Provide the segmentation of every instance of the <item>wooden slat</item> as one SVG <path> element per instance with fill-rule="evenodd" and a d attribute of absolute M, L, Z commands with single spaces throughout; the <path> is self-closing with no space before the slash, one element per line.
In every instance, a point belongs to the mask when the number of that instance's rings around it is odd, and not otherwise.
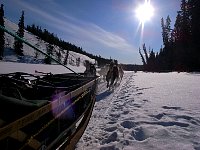
<path fill-rule="evenodd" d="M 20 142 L 24 142 L 28 137 L 28 135 L 22 131 L 20 130 L 16 131 L 18 132 L 13 133 L 8 137 L 10 137 Z M 35 139 L 33 139 L 31 143 L 30 142 L 29 146 L 34 149 L 38 149 L 41 145 L 41 143 Z M 4 120 L 0 119 L 0 122 L 4 124 L 6 123 Z"/>
<path fill-rule="evenodd" d="M 83 88 L 81 87 L 71 92 L 71 97 L 73 97 L 77 96 L 83 92 Z"/>
<path fill-rule="evenodd" d="M 28 137 L 29 136 L 25 133 L 19 130 L 18 131 L 10 135 L 10 137 L 20 142 L 24 142 Z M 32 148 L 36 150 L 39 149 L 40 145 L 41 147 L 41 143 L 35 139 L 32 139 L 31 142 L 28 143 L 28 145 Z"/>

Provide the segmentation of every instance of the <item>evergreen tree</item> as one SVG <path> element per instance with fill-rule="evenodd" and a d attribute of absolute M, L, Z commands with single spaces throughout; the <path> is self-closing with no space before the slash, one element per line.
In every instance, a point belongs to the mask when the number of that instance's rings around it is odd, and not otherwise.
<path fill-rule="evenodd" d="M 143 64 L 144 67 L 146 64 L 145 60 L 141 52 L 141 49 L 139 47 L 139 53 L 141 57 Z"/>
<path fill-rule="evenodd" d="M 177 42 L 181 41 L 181 28 L 180 30 L 181 26 L 181 16 L 179 11 L 178 14 L 177 14 L 174 26 L 175 40 L 175 42 Z"/>
<path fill-rule="evenodd" d="M 165 23 L 163 17 L 161 20 L 162 36 L 163 38 L 163 43 L 165 47 L 168 47 L 169 45 L 169 43 L 171 35 L 171 29 L 172 31 L 171 26 L 171 20 L 169 16 L 168 14 L 166 21 Z"/>
<path fill-rule="evenodd" d="M 47 48 L 47 52 L 45 52 L 49 55 L 45 57 L 44 62 L 47 64 L 51 64 L 51 58 L 53 54 L 53 46 L 50 44 L 48 44 L 46 48 Z"/>
<path fill-rule="evenodd" d="M 181 17 L 181 25 L 180 23 L 181 31 L 182 41 L 184 45 L 184 46 L 188 46 L 189 42 L 190 42 L 191 34 L 191 25 L 190 21 L 191 22 L 189 10 L 189 5 L 187 1 L 186 0 L 182 0 L 181 7 L 180 15 Z"/>
<path fill-rule="evenodd" d="M 64 65 L 67 65 L 69 55 L 69 51 L 67 49 L 67 52 L 65 56 L 64 63 L 63 61 Z"/>
<path fill-rule="evenodd" d="M 175 48 L 174 59 L 175 63 L 174 64 L 175 70 L 182 71 L 189 71 L 190 69 L 190 65 L 192 61 L 192 59 L 191 59 L 193 55 L 190 47 L 191 41 L 191 22 L 190 15 L 189 11 L 190 9 L 188 1 L 184 0 L 182 0 L 181 3 L 181 9 L 178 13 L 175 24 L 175 30 L 174 28 L 175 34 Z"/>
<path fill-rule="evenodd" d="M 149 72 L 150 71 L 154 71 L 152 72 L 156 71 L 156 65 L 155 64 L 156 60 L 154 59 L 156 59 L 155 54 L 153 50 L 152 49 L 149 56 L 148 67 Z"/>
<path fill-rule="evenodd" d="M 61 56 L 61 51 L 63 51 L 62 47 L 61 49 L 60 47 L 57 53 L 56 51 L 57 60 L 60 62 L 61 62 L 61 58 L 62 54 Z"/>
<path fill-rule="evenodd" d="M 80 65 L 80 57 L 76 58 L 76 66 L 79 67 Z"/>
<path fill-rule="evenodd" d="M 163 17 L 161 20 L 162 35 L 163 37 L 163 42 L 164 46 L 162 54 L 162 57 L 160 58 L 164 59 L 162 61 L 162 68 L 160 69 L 165 70 L 171 70 L 172 66 L 171 64 L 172 62 L 172 48 L 170 43 L 171 35 L 171 20 L 169 16 L 170 15 L 168 15 L 165 22 L 164 21 Z"/>
<path fill-rule="evenodd" d="M 165 28 L 166 26 L 167 41 L 165 48 L 166 56 L 166 65 L 165 67 L 167 71 L 168 71 L 172 70 L 173 66 L 173 49 L 172 44 L 174 43 L 171 43 L 171 37 L 172 33 L 171 24 L 171 20 L 168 14 L 166 21 L 166 23 Z"/>
<path fill-rule="evenodd" d="M 183 67 L 182 60 L 183 62 L 182 52 L 183 54 L 183 49 L 181 47 L 182 35 L 181 30 L 182 32 L 181 27 L 181 16 L 179 11 L 178 14 L 179 15 L 177 15 L 174 27 L 175 37 L 174 36 L 175 41 L 175 45 L 174 56 L 173 61 L 174 59 L 174 69 L 180 71 L 181 68 L 183 68 L 182 65 Z"/>
<path fill-rule="evenodd" d="M 146 60 L 146 64 L 148 64 L 148 56 L 145 43 L 143 45 L 143 49 L 145 56 Z"/>
<path fill-rule="evenodd" d="M 1 61 L 3 57 L 4 47 L 5 42 L 4 31 L 2 30 L 0 30 L 0 59 Z M 4 11 L 3 6 L 5 5 L 1 4 L 0 13 L 0 24 L 3 28 L 4 26 Z"/>
<path fill-rule="evenodd" d="M 150 70 L 149 67 L 149 60 L 148 53 L 147 52 L 145 42 L 142 46 L 144 53 L 145 57 L 145 59 L 141 53 L 140 49 L 139 47 L 139 52 L 143 62 L 144 69 L 145 71 L 149 71 Z"/>
<path fill-rule="evenodd" d="M 199 60 L 200 54 L 200 18 L 200 1 L 198 0 L 188 0 L 189 8 L 189 12 L 191 20 L 191 42 L 190 47 L 192 55 L 191 59 L 192 61 L 190 66 L 193 70 L 198 71 L 200 71 L 200 58 Z"/>
<path fill-rule="evenodd" d="M 166 21 L 165 29 L 166 31 L 167 41 L 166 45 L 167 43 L 166 47 L 169 47 L 170 45 L 171 31 L 172 31 L 171 26 L 171 20 L 168 14 Z"/>
<path fill-rule="evenodd" d="M 163 17 L 162 19 L 161 17 L 161 25 L 162 31 L 163 43 L 165 47 L 168 43 L 168 36 L 166 28 L 164 21 Z"/>
<path fill-rule="evenodd" d="M 24 11 L 22 11 L 22 14 L 19 20 L 18 27 L 18 31 L 15 33 L 21 38 L 25 37 L 24 36 Z M 23 43 L 15 38 L 14 47 L 15 51 L 17 55 L 21 56 L 25 55 L 23 53 Z"/>

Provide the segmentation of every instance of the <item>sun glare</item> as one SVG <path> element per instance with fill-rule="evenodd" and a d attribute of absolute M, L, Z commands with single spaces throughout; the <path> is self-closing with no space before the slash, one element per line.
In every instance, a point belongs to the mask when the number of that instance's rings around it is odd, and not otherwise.
<path fill-rule="evenodd" d="M 144 23 L 150 20 L 151 20 L 151 19 L 154 14 L 154 9 L 152 5 L 150 4 L 150 0 L 145 0 L 145 3 L 139 6 L 138 7 L 135 12 L 136 12 L 136 17 L 139 19 L 140 23 L 144 25 Z"/>
<path fill-rule="evenodd" d="M 145 0 L 145 2 L 144 3 L 139 5 L 135 10 L 135 14 L 138 20 L 139 20 L 139 24 L 137 30 L 138 32 L 141 28 L 140 42 L 142 42 L 144 29 L 144 25 L 146 22 L 151 20 L 154 14 L 154 7 L 150 4 L 150 0 Z"/>

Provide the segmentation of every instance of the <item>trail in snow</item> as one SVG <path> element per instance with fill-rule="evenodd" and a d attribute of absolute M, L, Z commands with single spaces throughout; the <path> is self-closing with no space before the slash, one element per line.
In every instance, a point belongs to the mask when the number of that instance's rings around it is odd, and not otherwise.
<path fill-rule="evenodd" d="M 115 88 L 113 92 L 108 90 L 106 87 L 106 83 L 100 83 L 98 89 L 97 97 L 97 101 L 94 108 L 92 117 L 89 124 L 87 129 L 83 137 L 83 138 L 79 141 L 84 143 L 83 147 L 81 148 L 86 149 L 90 149 L 90 145 L 91 143 L 96 144 L 92 146 L 96 146 L 103 145 L 107 143 L 113 142 L 116 140 L 120 139 L 123 141 L 121 142 L 126 141 L 124 138 L 123 128 L 130 128 L 134 126 L 134 123 L 126 120 L 126 115 L 130 113 L 130 109 L 135 110 L 132 108 L 137 107 L 135 108 L 139 107 L 138 104 L 134 105 L 134 101 L 133 96 L 139 94 L 133 86 L 134 78 L 133 80 L 134 75 L 131 71 L 130 73 L 126 73 L 123 79 L 120 84 L 116 87 Z M 115 130 L 117 130 L 120 132 L 115 132 Z M 129 107 L 126 106 L 129 105 Z"/>
<path fill-rule="evenodd" d="M 113 92 L 107 90 L 105 82 L 100 82 L 98 87 L 97 98 L 91 119 L 85 132 L 76 147 L 77 150 L 130 150 L 164 150 L 172 149 L 185 150 L 200 150 L 200 111 L 196 109 L 200 98 L 198 92 L 200 89 L 198 85 L 199 78 L 191 75 L 170 73 L 168 74 L 148 74 L 142 73 L 126 72 L 121 83 L 115 88 Z M 190 97 L 195 105 L 189 105 L 190 101 L 186 99 Z M 185 95 L 186 100 L 180 95 L 179 91 L 183 92 L 182 95 Z M 176 85 L 180 88 L 173 89 Z M 187 86 L 188 85 L 193 85 L 193 87 Z M 171 91 L 174 91 L 173 95 Z"/>

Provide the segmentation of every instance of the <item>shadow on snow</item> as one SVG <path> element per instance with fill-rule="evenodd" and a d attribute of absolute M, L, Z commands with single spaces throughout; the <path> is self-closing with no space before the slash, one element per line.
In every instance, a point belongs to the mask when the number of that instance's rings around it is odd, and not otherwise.
<path fill-rule="evenodd" d="M 104 91 L 104 92 L 99 94 L 99 95 L 96 96 L 96 102 L 103 100 L 101 99 L 106 99 L 104 98 L 108 96 L 113 92 L 111 91 L 108 90 Z"/>

